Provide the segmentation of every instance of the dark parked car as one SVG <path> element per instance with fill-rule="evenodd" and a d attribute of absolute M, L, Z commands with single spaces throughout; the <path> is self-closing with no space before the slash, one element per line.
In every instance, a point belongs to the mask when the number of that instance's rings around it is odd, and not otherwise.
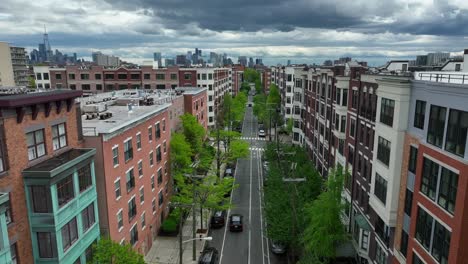
<path fill-rule="evenodd" d="M 229 225 L 230 231 L 233 232 L 242 232 L 243 230 L 243 224 L 242 222 L 243 216 L 238 214 L 234 214 L 230 216 Z"/>
<path fill-rule="evenodd" d="M 225 211 L 217 211 L 212 215 L 210 223 L 212 228 L 218 228 L 223 227 L 225 223 L 226 213 Z"/>
<path fill-rule="evenodd" d="M 216 249 L 212 247 L 207 247 L 200 256 L 198 264 L 214 264 L 218 263 L 218 254 L 219 256 L 217 249 Z"/>

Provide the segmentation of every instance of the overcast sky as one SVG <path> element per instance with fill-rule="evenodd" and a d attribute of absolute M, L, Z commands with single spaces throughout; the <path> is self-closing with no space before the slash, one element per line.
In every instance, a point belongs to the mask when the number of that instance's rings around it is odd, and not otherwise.
<path fill-rule="evenodd" d="M 77 52 L 79 57 L 90 57 L 91 52 L 98 50 L 136 63 L 153 58 L 151 53 L 159 51 L 166 57 L 182 54 L 197 47 L 205 52 L 214 51 L 234 57 L 241 55 L 261 57 L 266 64 L 286 63 L 287 58 L 296 63 L 320 63 L 324 60 L 347 56 L 379 65 L 390 59 L 413 58 L 417 55 L 437 51 L 445 51 L 457 55 L 468 46 L 468 0 L 280 0 L 84 0 L 80 1 L 58 0 L 2 0 L 0 6 L 0 40 L 33 50 L 42 40 L 43 26 L 47 25 L 51 47 L 68 53 Z"/>

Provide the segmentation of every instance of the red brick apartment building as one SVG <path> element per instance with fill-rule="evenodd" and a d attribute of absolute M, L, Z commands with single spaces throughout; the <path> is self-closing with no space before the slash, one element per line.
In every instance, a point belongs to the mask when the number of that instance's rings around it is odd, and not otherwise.
<path fill-rule="evenodd" d="M 75 148 L 81 147 L 82 143 L 80 111 L 79 104 L 75 104 L 75 98 L 81 96 L 82 91 L 68 91 L 58 90 L 50 92 L 30 94 L 20 94 L 0 97 L 1 124 L 0 129 L 0 193 L 6 193 L 9 197 L 9 203 L 6 211 L 7 229 L 11 251 L 12 260 L 16 263 L 35 263 L 35 258 L 39 255 L 37 245 L 45 242 L 36 236 L 36 232 L 52 229 L 59 228 L 63 224 L 57 221 L 53 224 L 40 227 L 29 222 L 30 213 L 27 212 L 33 209 L 27 207 L 26 183 L 23 179 L 23 171 L 34 166 L 41 166 L 49 160 Z M 52 185 L 58 178 L 50 178 Z M 65 253 L 59 252 L 59 257 L 65 257 Z M 58 249 L 53 248 L 54 241 L 52 245 L 51 252 Z M 47 219 L 48 215 L 42 218 Z"/>
<path fill-rule="evenodd" d="M 83 98 L 82 104 L 83 112 L 83 126 L 85 145 L 96 149 L 96 177 L 100 215 L 101 232 L 117 242 L 130 244 L 142 254 L 147 254 L 164 218 L 168 212 L 167 205 L 170 193 L 169 157 L 170 135 L 169 107 L 171 102 L 171 96 L 154 94 L 149 95 L 131 90 L 126 90 Z"/>
<path fill-rule="evenodd" d="M 451 78 L 436 82 L 435 76 L 441 72 L 426 72 L 412 82 L 412 90 L 410 104 L 401 171 L 398 218 L 395 235 L 394 252 L 395 257 L 393 263 L 424 263 L 428 264 L 443 263 L 467 263 L 468 255 L 466 248 L 468 244 L 468 210 L 466 206 L 468 199 L 468 153 L 466 144 L 467 140 L 468 114 L 468 87 L 466 83 L 457 83 L 457 79 L 467 78 L 466 73 L 449 73 Z"/>
<path fill-rule="evenodd" d="M 69 88 L 73 90 L 82 90 L 86 93 L 93 94 L 111 91 L 129 89 L 173 89 L 178 86 L 186 86 L 197 87 L 196 69 L 186 68 L 182 69 L 176 66 L 165 68 L 153 69 L 152 66 L 143 66 L 140 68 L 128 68 L 123 67 L 113 68 L 107 68 L 100 66 L 67 66 L 64 68 L 50 68 L 50 76 L 51 88 Z"/>

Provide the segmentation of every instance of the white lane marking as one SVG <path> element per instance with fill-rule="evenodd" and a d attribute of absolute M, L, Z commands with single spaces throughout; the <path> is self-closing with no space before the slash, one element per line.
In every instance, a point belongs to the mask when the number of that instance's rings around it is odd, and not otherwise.
<path fill-rule="evenodd" d="M 251 155 L 250 164 L 250 182 L 249 201 L 249 215 L 248 219 L 249 219 L 249 226 L 248 245 L 248 264 L 252 263 L 251 262 L 250 257 L 251 259 L 251 231 L 252 223 L 251 219 L 252 203 L 252 162 L 253 158 Z M 251 153 L 252 155 L 254 154 L 252 153 Z"/>
<path fill-rule="evenodd" d="M 225 227 L 223 239 L 222 246 L 221 250 L 219 263 L 221 264 L 222 262 L 224 246 L 226 238 L 227 233 L 228 221 L 231 210 L 229 209 L 228 208 L 227 217 L 225 223 Z M 234 178 L 233 187 L 235 183 L 235 182 L 237 178 L 237 172 L 238 170 L 237 165 L 239 161 L 238 159 L 236 162 L 236 166 L 234 174 Z M 230 202 L 230 204 L 232 204 L 233 194 L 235 192 L 231 191 Z"/>
<path fill-rule="evenodd" d="M 257 170 L 259 190 L 258 195 L 259 193 L 259 207 L 260 217 L 261 233 L 262 251 L 262 260 L 263 264 L 265 264 L 265 259 L 264 240 L 264 231 L 263 226 L 262 207 L 262 193 L 260 188 L 262 188 L 261 181 L 261 155 L 262 155 L 261 151 L 258 151 Z"/>
<path fill-rule="evenodd" d="M 266 219 L 264 219 L 262 215 L 263 209 L 263 204 L 261 203 L 260 202 L 261 206 L 261 212 L 260 210 L 261 216 L 261 221 L 265 223 L 265 230 L 266 248 L 268 264 L 271 264 L 270 256 L 269 251 L 269 240 L 267 234 L 267 223 Z M 263 169 L 262 158 L 262 154 L 261 152 L 259 161 L 260 165 L 259 167 L 261 182 L 261 188 L 263 188 L 264 178 L 265 177 Z M 260 197 L 263 197 L 264 194 L 263 189 L 262 189 L 260 193 Z M 263 241 L 263 236 L 262 238 L 262 243 Z"/>

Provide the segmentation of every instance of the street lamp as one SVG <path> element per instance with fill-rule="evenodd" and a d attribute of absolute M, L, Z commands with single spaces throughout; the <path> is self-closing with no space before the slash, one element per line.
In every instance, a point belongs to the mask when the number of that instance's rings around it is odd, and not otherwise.
<path fill-rule="evenodd" d="M 214 238 L 210 237 L 204 237 L 202 238 L 194 238 L 186 240 L 181 243 L 184 243 L 189 242 L 193 240 L 203 240 L 210 241 Z"/>

